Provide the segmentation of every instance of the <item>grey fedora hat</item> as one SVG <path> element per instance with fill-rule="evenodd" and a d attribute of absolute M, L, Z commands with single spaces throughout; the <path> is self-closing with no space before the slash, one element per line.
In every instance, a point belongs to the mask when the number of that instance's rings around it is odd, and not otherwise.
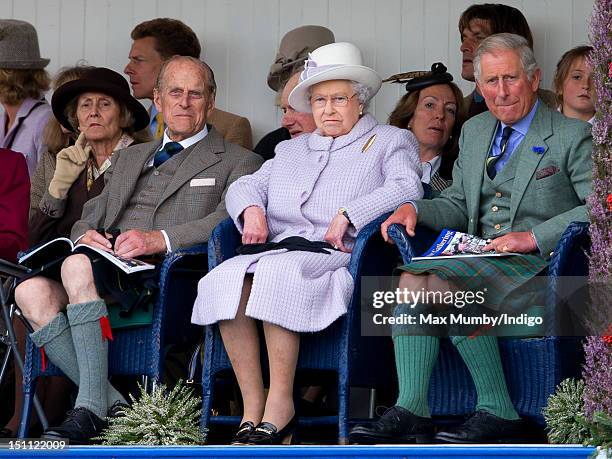
<path fill-rule="evenodd" d="M 308 57 L 308 54 L 321 46 L 335 42 L 335 38 L 333 32 L 326 27 L 314 25 L 305 25 L 291 30 L 284 35 L 280 43 L 278 51 L 274 62 L 270 68 L 267 79 L 268 85 L 273 91 L 279 91 L 284 85 L 295 70 L 303 68 L 304 62 Z"/>
<path fill-rule="evenodd" d="M 42 69 L 48 65 L 49 59 L 41 58 L 37 34 L 35 28 L 27 22 L 19 20 L 7 19 L 0 19 L 0 68 L 7 69 Z"/>

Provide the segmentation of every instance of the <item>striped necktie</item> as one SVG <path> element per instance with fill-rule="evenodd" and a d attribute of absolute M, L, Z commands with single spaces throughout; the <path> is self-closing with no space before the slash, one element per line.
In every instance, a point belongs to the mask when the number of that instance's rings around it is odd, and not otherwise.
<path fill-rule="evenodd" d="M 498 161 L 503 157 L 506 151 L 508 146 L 508 142 L 513 130 L 511 126 L 506 126 L 503 130 L 501 139 L 500 144 L 500 154 L 495 156 L 491 155 L 487 158 L 486 163 L 487 174 L 491 179 L 495 178 L 497 172 L 495 166 Z"/>
<path fill-rule="evenodd" d="M 183 146 L 177 142 L 168 142 L 161 150 L 156 153 L 154 160 L 154 167 L 157 168 L 177 153 L 183 150 Z"/>

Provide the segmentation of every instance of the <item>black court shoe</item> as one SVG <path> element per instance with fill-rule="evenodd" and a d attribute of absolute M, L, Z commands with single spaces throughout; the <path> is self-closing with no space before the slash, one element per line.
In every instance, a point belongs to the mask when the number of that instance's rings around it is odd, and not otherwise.
<path fill-rule="evenodd" d="M 297 426 L 297 417 L 295 414 L 284 428 L 279 431 L 276 426 L 268 422 L 261 422 L 248 437 L 247 445 L 268 445 L 291 444 L 297 444 L 297 438 L 296 434 Z"/>
<path fill-rule="evenodd" d="M 255 424 L 251 421 L 246 421 L 240 425 L 238 430 L 232 439 L 230 443 L 232 445 L 244 445 L 248 444 L 249 437 L 255 429 Z"/>

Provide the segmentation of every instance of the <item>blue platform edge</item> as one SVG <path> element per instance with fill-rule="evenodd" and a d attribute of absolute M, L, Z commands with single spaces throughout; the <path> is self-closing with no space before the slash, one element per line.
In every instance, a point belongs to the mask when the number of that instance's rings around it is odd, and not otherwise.
<path fill-rule="evenodd" d="M 20 458 L 24 457 L 43 458 L 113 458 L 162 458 L 166 459 L 177 458 L 215 457 L 234 458 L 254 457 L 261 458 L 276 458 L 280 457 L 309 459 L 316 458 L 350 457 L 373 458 L 434 458 L 438 459 L 453 458 L 512 458 L 516 459 L 537 457 L 544 458 L 588 458 L 595 452 L 595 448 L 576 445 L 437 445 L 349 446 L 301 446 L 240 446 L 236 447 L 218 446 L 185 447 L 177 446 L 136 447 L 132 446 L 79 446 L 69 447 L 63 450 L 16 450 L 0 449 L 0 458 Z"/>

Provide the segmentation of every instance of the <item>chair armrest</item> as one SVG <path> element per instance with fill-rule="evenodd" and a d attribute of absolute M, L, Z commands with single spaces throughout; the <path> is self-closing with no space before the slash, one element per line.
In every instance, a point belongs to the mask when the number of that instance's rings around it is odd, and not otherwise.
<path fill-rule="evenodd" d="M 380 227 L 385 220 L 392 214 L 390 213 L 386 213 L 365 225 L 357 235 L 354 247 L 351 253 L 351 257 L 348 268 L 354 279 L 358 278 L 360 270 L 360 263 L 363 261 L 362 256 L 366 248 L 373 238 L 375 236 L 380 236 Z"/>
<path fill-rule="evenodd" d="M 235 226 L 232 218 L 227 218 L 217 225 L 213 231 L 208 242 L 208 266 L 210 271 L 219 264 L 227 259 L 231 258 L 236 255 L 236 249 L 242 244 L 241 239 L 241 235 Z"/>
<path fill-rule="evenodd" d="M 547 280 L 548 286 L 545 304 L 546 310 L 546 335 L 555 335 L 566 332 L 573 321 L 567 321 L 569 311 L 565 309 L 585 299 L 580 296 L 588 287 L 588 256 L 590 249 L 589 224 L 585 222 L 572 222 L 562 234 L 550 260 Z"/>
<path fill-rule="evenodd" d="M 159 293 L 157 300 L 158 307 L 156 313 L 160 315 L 160 320 L 164 318 L 165 311 L 169 303 L 172 303 L 171 309 L 175 315 L 178 312 L 177 307 L 187 310 L 191 308 L 191 305 L 182 305 L 183 301 L 178 301 L 179 305 L 175 305 L 175 297 L 185 298 L 185 294 L 190 300 L 191 298 L 189 291 L 193 289 L 194 293 L 198 280 L 208 272 L 208 245 L 204 243 L 178 250 L 169 254 L 164 260 L 161 266 L 158 283 Z M 181 292 L 174 291 L 174 289 L 179 288 Z"/>
<path fill-rule="evenodd" d="M 590 248 L 589 223 L 583 222 L 572 222 L 563 233 L 555 249 L 550 261 L 548 275 L 556 277 L 563 276 L 588 276 L 588 255 Z"/>
<path fill-rule="evenodd" d="M 399 224 L 394 224 L 389 227 L 388 231 L 389 237 L 393 240 L 401 254 L 403 262 L 406 264 L 410 263 L 413 257 L 425 252 L 433 243 L 437 237 L 437 233 L 421 225 L 417 225 L 415 229 L 415 237 L 408 236 L 404 226 Z"/>

